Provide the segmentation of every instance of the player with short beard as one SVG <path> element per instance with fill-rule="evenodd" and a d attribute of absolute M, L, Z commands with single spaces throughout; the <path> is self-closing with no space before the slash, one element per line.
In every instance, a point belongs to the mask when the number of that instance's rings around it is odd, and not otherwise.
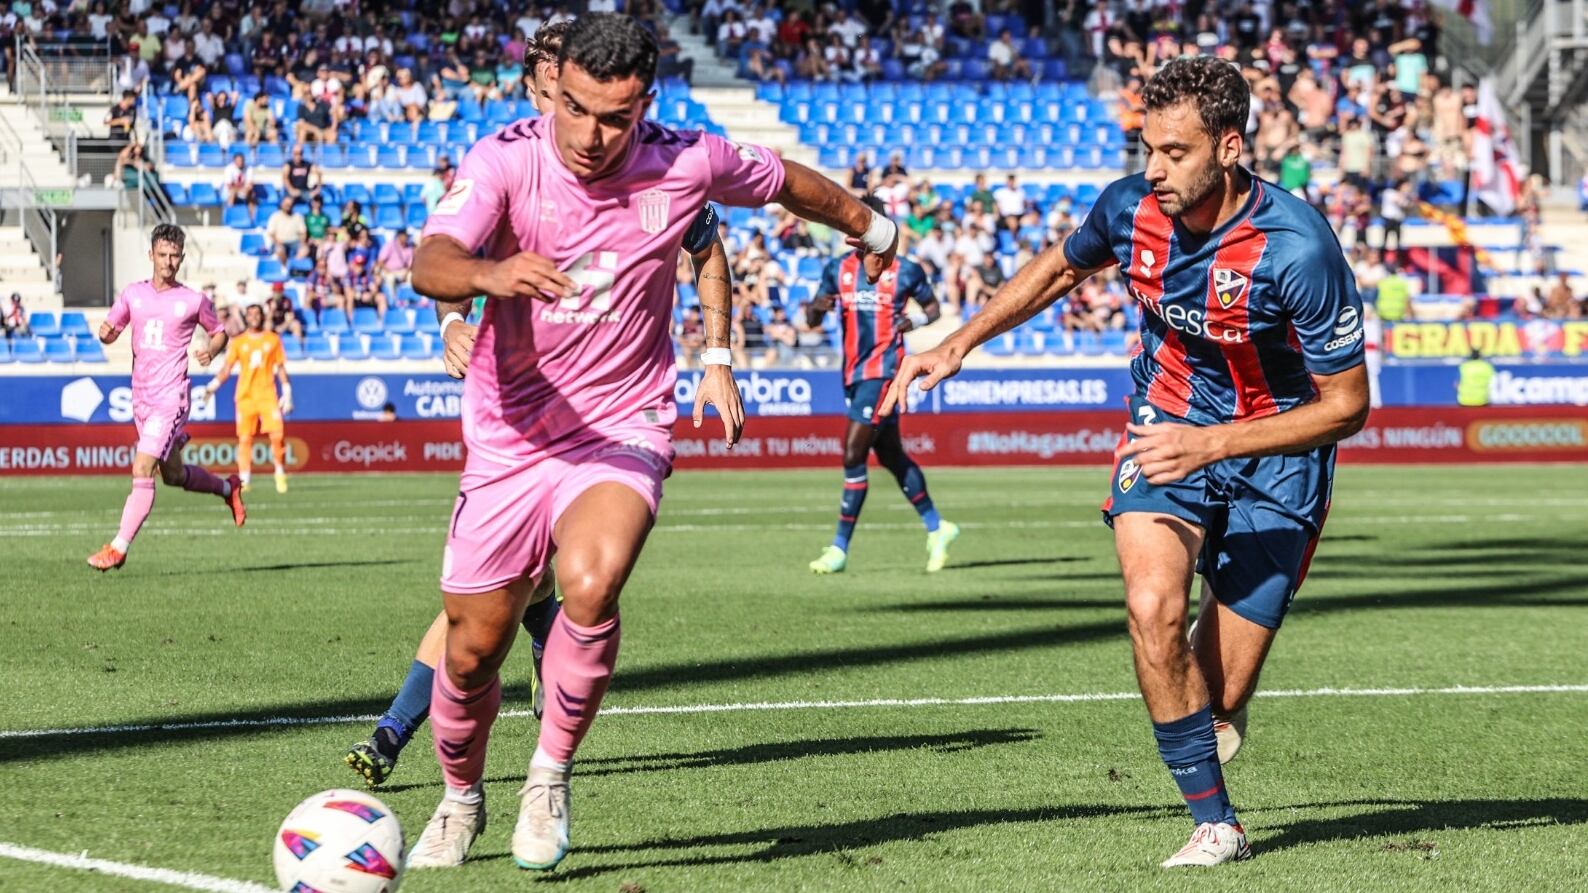
<path fill-rule="evenodd" d="M 1224 786 L 1221 763 L 1233 757 L 1244 734 L 1246 707 L 1277 629 L 1305 575 L 1329 508 L 1336 444 L 1361 429 L 1369 413 L 1368 385 L 1363 358 L 1362 306 L 1344 256 L 1326 220 L 1306 204 L 1240 166 L 1250 94 L 1237 68 L 1215 57 L 1180 57 L 1161 68 L 1144 88 L 1146 171 L 1110 184 L 1078 230 L 1017 273 L 975 318 L 933 350 L 904 360 L 886 401 L 890 408 L 914 378 L 925 391 L 956 372 L 968 351 L 1037 314 L 1095 272 L 1116 263 L 1142 309 L 1141 349 L 1131 362 L 1135 389 L 1104 516 L 1113 529 L 1123 580 L 1136 672 L 1159 748 L 1197 824 L 1190 841 L 1162 866 L 1212 865 L 1250 857 L 1250 848 Z M 1198 571 L 1204 577 L 1198 619 L 1187 643 L 1186 627 L 1190 585 Z"/>

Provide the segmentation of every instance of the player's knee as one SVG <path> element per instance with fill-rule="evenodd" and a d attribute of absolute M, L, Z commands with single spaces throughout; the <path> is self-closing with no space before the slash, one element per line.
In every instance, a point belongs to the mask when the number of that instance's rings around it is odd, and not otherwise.
<path fill-rule="evenodd" d="M 446 667 L 450 680 L 462 690 L 471 691 L 488 685 L 500 668 L 510 637 L 490 635 L 470 635 L 467 631 L 469 627 L 453 626 L 449 631 L 446 643 Z"/>
<path fill-rule="evenodd" d="M 862 446 L 850 444 L 845 447 L 843 459 L 843 464 L 847 467 L 853 467 L 867 464 L 867 450 Z"/>
<path fill-rule="evenodd" d="M 1185 601 L 1183 595 L 1150 589 L 1145 589 L 1127 593 L 1128 628 L 1137 654 L 1147 664 L 1155 666 L 1166 665 L 1182 659 L 1187 649 L 1185 637 Z"/>
<path fill-rule="evenodd" d="M 560 569 L 559 578 L 563 596 L 563 611 L 572 622 L 582 626 L 594 625 L 609 619 L 617 613 L 621 586 L 619 573 L 595 563 Z"/>

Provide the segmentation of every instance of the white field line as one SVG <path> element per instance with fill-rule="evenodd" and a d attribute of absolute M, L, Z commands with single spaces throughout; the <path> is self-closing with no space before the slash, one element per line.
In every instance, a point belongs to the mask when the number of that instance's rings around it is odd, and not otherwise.
<path fill-rule="evenodd" d="M 427 525 L 403 526 L 368 526 L 368 519 L 346 518 L 282 520 L 271 526 L 256 524 L 248 528 L 248 534 L 262 536 L 327 536 L 442 533 L 446 528 L 444 522 Z M 1355 525 L 1468 525 L 1480 522 L 1522 523 L 1547 521 L 1551 523 L 1588 521 L 1588 515 L 1552 515 L 1496 513 L 1479 515 L 1397 515 L 1335 516 L 1330 518 L 1328 530 Z M 665 511 L 654 531 L 680 533 L 741 529 L 795 531 L 830 530 L 831 523 L 737 523 L 729 525 L 682 523 L 668 523 Z M 958 522 L 962 528 L 971 530 L 1052 529 L 1087 529 L 1100 527 L 1101 520 L 1087 520 Z M 106 531 L 105 523 L 40 524 L 0 525 L 0 536 L 25 537 L 45 537 L 77 532 Z M 221 524 L 193 527 L 177 524 L 155 524 L 144 527 L 146 531 L 189 536 L 237 536 L 233 528 Z M 917 522 L 883 522 L 866 525 L 868 529 L 919 530 Z M 333 527 L 331 523 L 363 520 L 367 526 Z"/>
<path fill-rule="evenodd" d="M 918 707 L 1128 701 L 1141 697 L 1135 692 L 1095 692 L 1067 694 L 1001 695 L 954 698 L 911 698 L 766 702 L 605 707 L 599 712 L 605 716 L 853 709 L 862 708 L 911 708 Z M 222 728 L 249 728 L 374 722 L 380 718 L 376 714 L 309 717 L 284 717 L 180 723 L 138 724 L 90 727 L 0 730 L 0 739 L 23 739 L 98 734 L 120 734 L 153 731 L 177 731 Z M 1362 688 L 1325 688 L 1258 691 L 1257 698 L 1370 697 L 1588 693 L 1588 684 L 1547 684 L 1535 685 Z M 503 710 L 500 718 L 521 718 L 533 715 L 527 710 Z"/>
<path fill-rule="evenodd" d="M 0 858 L 4 858 L 61 868 L 74 869 L 200 891 L 211 891 L 215 893 L 272 893 L 270 888 L 251 882 L 218 877 L 200 873 L 158 868 L 89 857 L 86 853 L 70 854 L 38 849 L 0 841 Z"/>

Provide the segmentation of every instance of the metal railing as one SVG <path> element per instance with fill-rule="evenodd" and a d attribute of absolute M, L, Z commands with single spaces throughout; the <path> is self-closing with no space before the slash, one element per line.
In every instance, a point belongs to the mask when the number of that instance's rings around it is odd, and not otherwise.
<path fill-rule="evenodd" d="M 61 139 L 72 133 L 85 134 L 89 132 L 80 107 L 72 101 L 74 97 L 94 96 L 95 101 L 107 101 L 115 84 L 115 72 L 108 41 L 36 41 L 24 34 L 17 34 L 15 48 L 17 93 L 35 114 L 45 135 L 52 139 Z"/>
<path fill-rule="evenodd" d="M 30 198 L 19 208 L 24 232 L 40 257 L 53 288 L 58 295 L 61 290 L 61 280 L 59 246 L 59 219 L 54 209 L 48 205 L 38 201 L 37 197 L 43 194 L 24 165 L 20 172 L 20 186 L 22 194 Z"/>

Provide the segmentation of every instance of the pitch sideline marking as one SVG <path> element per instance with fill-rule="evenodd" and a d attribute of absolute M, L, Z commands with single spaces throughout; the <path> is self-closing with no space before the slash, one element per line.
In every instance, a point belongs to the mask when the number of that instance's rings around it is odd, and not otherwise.
<path fill-rule="evenodd" d="M 1050 703 L 1071 703 L 1134 700 L 1141 696 L 1136 692 L 1095 692 L 1091 693 L 979 696 L 960 698 L 911 698 L 733 703 L 604 707 L 599 713 L 604 716 L 686 714 L 796 710 L 811 710 Z M 0 730 L 0 739 L 22 739 L 97 734 L 117 734 L 153 731 L 175 731 L 223 728 L 247 728 L 373 722 L 381 718 L 376 714 L 309 717 L 274 717 L 259 719 L 63 728 Z M 1258 698 L 1372 697 L 1455 695 L 1588 693 L 1588 684 L 1478 686 L 1284 689 L 1256 692 Z M 533 715 L 528 710 L 503 710 L 498 718 L 523 718 Z"/>
<path fill-rule="evenodd" d="M 98 873 L 212 893 L 271 893 L 271 888 L 251 882 L 231 879 L 198 873 L 159 868 L 89 857 L 86 852 L 79 854 L 60 853 L 0 841 L 0 857 L 50 866 Z"/>

